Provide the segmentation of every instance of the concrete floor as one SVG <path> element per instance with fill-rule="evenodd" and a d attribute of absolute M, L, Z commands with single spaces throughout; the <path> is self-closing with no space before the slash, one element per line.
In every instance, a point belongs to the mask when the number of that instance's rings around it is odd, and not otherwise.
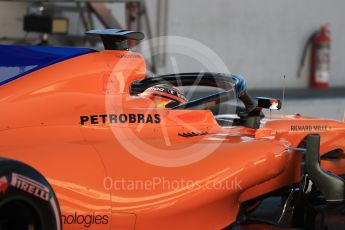
<path fill-rule="evenodd" d="M 345 109 L 345 98 L 330 98 L 326 99 L 318 98 L 313 99 L 294 99 L 286 100 L 281 111 L 277 112 L 278 113 L 293 114 L 298 113 L 305 116 L 309 116 L 327 118 L 339 120 L 342 120 L 344 115 Z"/>
<path fill-rule="evenodd" d="M 299 113 L 302 115 L 309 116 L 327 118 L 333 119 L 342 120 L 344 115 L 345 109 L 345 88 L 341 87 L 336 88 L 330 88 L 325 90 L 305 89 L 287 89 L 285 92 L 285 102 L 282 110 L 277 112 L 278 113 L 292 114 Z M 249 90 L 250 95 L 254 97 L 260 96 L 276 98 L 281 99 L 283 90 Z"/>

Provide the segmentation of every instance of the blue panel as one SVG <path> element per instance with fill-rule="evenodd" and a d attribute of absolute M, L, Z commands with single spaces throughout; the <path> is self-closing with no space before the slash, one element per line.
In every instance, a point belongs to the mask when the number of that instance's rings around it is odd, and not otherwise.
<path fill-rule="evenodd" d="M 27 46 L 5 45 L 0 45 L 0 86 L 8 82 L 47 66 L 81 55 L 93 52 L 96 52 L 92 49 L 78 48 L 47 47 L 41 46 Z"/>
<path fill-rule="evenodd" d="M 242 92 L 246 90 L 246 83 L 244 77 L 240 76 L 242 75 L 236 74 L 231 74 L 235 83 L 235 87 L 238 95 L 242 93 Z"/>

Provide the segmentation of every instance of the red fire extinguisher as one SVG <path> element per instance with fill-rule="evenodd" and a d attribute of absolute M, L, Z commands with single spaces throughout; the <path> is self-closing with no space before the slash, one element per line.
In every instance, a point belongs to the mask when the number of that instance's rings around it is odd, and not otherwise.
<path fill-rule="evenodd" d="M 309 84 L 310 88 L 321 89 L 328 88 L 329 84 L 330 68 L 330 48 L 331 40 L 329 26 L 328 24 L 324 25 L 309 38 L 305 46 L 302 57 L 301 62 L 298 73 L 299 77 L 301 70 L 303 67 L 306 54 L 309 47 L 311 47 L 310 58 Z"/>

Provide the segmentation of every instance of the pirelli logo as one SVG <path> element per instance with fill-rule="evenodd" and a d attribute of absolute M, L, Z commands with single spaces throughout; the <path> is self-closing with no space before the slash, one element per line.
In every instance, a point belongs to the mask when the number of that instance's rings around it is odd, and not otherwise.
<path fill-rule="evenodd" d="M 48 201 L 49 199 L 49 188 L 36 181 L 22 175 L 16 173 L 12 173 L 11 186 L 33 195 L 44 200 Z"/>

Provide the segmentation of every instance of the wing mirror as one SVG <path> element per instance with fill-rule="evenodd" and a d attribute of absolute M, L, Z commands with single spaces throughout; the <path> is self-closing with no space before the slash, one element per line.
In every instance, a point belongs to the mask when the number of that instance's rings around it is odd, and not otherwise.
<path fill-rule="evenodd" d="M 282 102 L 280 100 L 272 98 L 260 97 L 256 97 L 257 101 L 258 107 L 273 110 L 280 110 L 282 106 Z"/>

